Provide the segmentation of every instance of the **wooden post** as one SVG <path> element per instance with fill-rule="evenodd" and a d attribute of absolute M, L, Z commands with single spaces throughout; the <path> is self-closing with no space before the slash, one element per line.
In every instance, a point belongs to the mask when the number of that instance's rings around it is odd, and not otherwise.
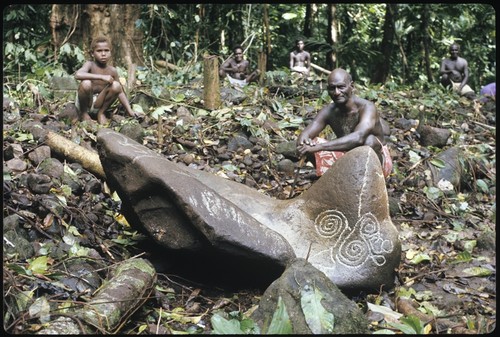
<path fill-rule="evenodd" d="M 204 55 L 204 70 L 203 74 L 204 92 L 204 107 L 210 110 L 219 108 L 221 103 L 219 83 L 219 74 L 218 57 L 211 55 Z"/>
<path fill-rule="evenodd" d="M 266 53 L 262 51 L 261 51 L 258 56 L 258 69 L 260 70 L 259 83 L 262 86 L 265 78 L 265 74 L 267 66 L 267 62 Z"/>

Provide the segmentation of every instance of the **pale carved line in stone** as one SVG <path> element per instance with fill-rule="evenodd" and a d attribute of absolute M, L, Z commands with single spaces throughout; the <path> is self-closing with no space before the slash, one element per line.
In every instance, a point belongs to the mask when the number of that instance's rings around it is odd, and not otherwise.
<path fill-rule="evenodd" d="M 367 213 L 360 218 L 356 223 L 353 228 L 350 227 L 346 218 L 342 212 L 335 210 L 328 210 L 319 214 L 315 220 L 315 229 L 319 236 L 328 239 L 332 239 L 332 244 L 330 248 L 330 258 L 334 266 L 337 262 L 347 267 L 355 268 L 360 266 L 370 259 L 378 266 L 384 265 L 387 261 L 383 253 L 388 253 L 392 251 L 394 245 L 388 240 L 382 239 L 380 231 L 380 224 L 372 213 Z"/>
<path fill-rule="evenodd" d="M 209 191 L 201 191 L 201 197 L 202 205 L 212 217 L 221 219 L 219 218 L 223 217 L 229 219 L 235 222 L 240 225 L 245 224 L 240 214 L 236 208 L 231 206 L 226 203 L 221 202 L 221 200 L 216 194 Z M 193 206 L 198 207 L 198 202 L 194 196 L 189 196 L 189 201 Z"/>
<path fill-rule="evenodd" d="M 368 156 L 368 160 L 365 161 L 365 171 L 363 176 L 363 180 L 361 188 L 361 193 L 359 194 L 358 203 L 358 218 L 361 217 L 362 211 L 362 207 L 363 203 L 362 200 L 364 200 L 365 196 L 365 195 L 364 191 L 368 180 L 368 169 L 369 165 L 368 165 L 370 160 L 370 156 Z"/>
<path fill-rule="evenodd" d="M 132 153 L 136 154 L 131 162 L 134 163 L 143 158 L 147 157 L 156 158 L 160 157 L 160 155 L 147 148 L 145 149 L 143 145 L 138 144 L 130 142 L 130 139 L 123 135 L 119 134 L 118 136 L 120 136 L 121 140 L 118 140 L 117 143 L 122 146 L 126 147 L 130 149 Z"/>

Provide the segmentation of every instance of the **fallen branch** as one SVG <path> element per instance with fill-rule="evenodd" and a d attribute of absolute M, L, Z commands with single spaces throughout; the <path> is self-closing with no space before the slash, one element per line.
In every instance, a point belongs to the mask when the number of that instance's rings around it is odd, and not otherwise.
<path fill-rule="evenodd" d="M 163 68 L 168 68 L 170 70 L 178 70 L 179 68 L 179 67 L 166 61 L 162 60 L 156 60 L 155 62 L 155 66 L 156 65 Z"/>
<path fill-rule="evenodd" d="M 328 75 L 332 72 L 328 70 L 317 65 L 313 63 L 310 63 L 310 66 L 315 69 L 324 73 Z"/>
<path fill-rule="evenodd" d="M 82 167 L 101 178 L 105 180 L 106 176 L 101 164 L 99 156 L 97 152 L 91 151 L 51 131 L 46 134 L 44 141 L 51 149 L 53 151 L 69 159 L 82 165 Z"/>
<path fill-rule="evenodd" d="M 42 335 L 49 334 L 58 334 L 62 335 L 75 334 L 87 334 L 96 330 L 105 333 L 118 333 L 120 328 L 135 311 L 141 308 L 142 304 L 149 298 L 156 280 L 156 274 L 155 270 L 149 261 L 141 258 L 135 258 L 124 261 L 115 267 L 112 273 L 112 277 L 103 283 L 103 285 L 94 297 L 80 309 L 70 310 L 61 317 L 51 321 L 38 333 Z"/>

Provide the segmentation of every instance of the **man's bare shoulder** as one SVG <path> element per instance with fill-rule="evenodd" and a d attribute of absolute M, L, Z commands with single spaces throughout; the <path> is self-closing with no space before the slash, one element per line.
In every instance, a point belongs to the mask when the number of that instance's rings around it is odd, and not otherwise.
<path fill-rule="evenodd" d="M 372 110 L 376 110 L 376 106 L 375 105 L 372 101 L 362 98 L 358 96 L 353 96 L 353 99 L 360 112 L 368 111 Z"/>

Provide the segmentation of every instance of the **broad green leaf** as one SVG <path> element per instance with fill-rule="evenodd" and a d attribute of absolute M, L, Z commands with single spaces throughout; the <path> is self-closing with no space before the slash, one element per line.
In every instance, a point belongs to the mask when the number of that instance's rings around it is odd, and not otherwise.
<path fill-rule="evenodd" d="M 480 276 L 478 277 L 484 276 L 488 276 L 492 275 L 492 271 L 486 268 L 482 267 L 470 267 L 472 268 L 467 268 L 463 270 L 463 272 L 469 275 L 474 276 Z"/>
<path fill-rule="evenodd" d="M 138 104 L 133 104 L 132 106 L 132 110 L 136 112 L 143 113 L 144 113 L 142 106 Z"/>
<path fill-rule="evenodd" d="M 178 94 L 172 97 L 171 96 L 172 101 L 177 102 L 175 103 L 179 103 L 185 100 L 185 95 L 182 93 L 178 93 Z"/>
<path fill-rule="evenodd" d="M 464 243 L 464 249 L 469 252 L 472 253 L 473 249 L 475 248 L 477 244 L 477 240 L 466 240 Z"/>
<path fill-rule="evenodd" d="M 421 156 L 419 155 L 415 152 L 411 150 L 409 151 L 410 161 L 413 165 L 414 164 L 421 160 Z"/>
<path fill-rule="evenodd" d="M 410 262 L 413 264 L 418 264 L 424 261 L 431 261 L 431 259 L 429 255 L 425 253 L 421 253 L 416 255 L 412 258 Z"/>
<path fill-rule="evenodd" d="M 438 199 L 443 196 L 443 193 L 439 188 L 432 186 L 428 187 L 424 187 L 423 191 L 429 199 L 434 201 Z"/>
<path fill-rule="evenodd" d="M 401 317 L 400 319 L 401 323 L 393 322 L 388 322 L 388 325 L 398 329 L 404 333 L 405 334 L 421 334 L 424 328 L 422 323 L 417 317 L 413 315 L 409 315 L 408 317 Z"/>
<path fill-rule="evenodd" d="M 305 317 L 305 319 L 309 327 L 314 334 L 325 334 L 333 332 L 334 324 L 334 318 L 333 314 L 325 310 L 325 309 L 321 303 L 323 296 L 319 290 L 315 286 L 314 288 L 309 285 L 305 285 L 301 292 L 301 307 Z"/>
<path fill-rule="evenodd" d="M 211 322 L 213 329 L 212 334 L 243 334 L 245 333 L 241 330 L 239 321 L 234 319 L 228 320 L 221 316 L 220 314 L 216 313 L 211 318 Z"/>
<path fill-rule="evenodd" d="M 435 159 L 430 160 L 431 164 L 435 166 L 440 168 L 444 168 L 445 166 L 445 162 L 442 160 L 437 158 L 433 158 Z"/>
<path fill-rule="evenodd" d="M 171 112 L 171 110 L 169 106 L 161 106 L 156 109 L 155 109 L 151 115 L 151 116 L 153 119 L 157 119 L 158 117 L 162 115 L 166 112 Z"/>
<path fill-rule="evenodd" d="M 392 335 L 396 334 L 396 332 L 392 330 L 386 329 L 380 329 L 382 330 L 378 330 L 372 333 L 374 334 L 389 335 L 389 334 Z"/>
<path fill-rule="evenodd" d="M 267 334 L 292 334 L 293 332 L 289 316 L 288 315 L 285 305 L 280 295 L 278 301 L 276 310 L 274 313 L 270 324 L 268 329 Z"/>
<path fill-rule="evenodd" d="M 29 263 L 28 268 L 30 270 L 35 274 L 45 274 L 47 270 L 47 266 L 48 258 L 47 256 L 41 256 L 36 258 Z"/>
<path fill-rule="evenodd" d="M 477 181 L 476 179 L 476 184 L 479 189 L 484 193 L 489 193 L 489 189 L 488 186 L 484 180 L 480 179 L 478 179 Z"/>
<path fill-rule="evenodd" d="M 470 262 L 472 259 L 471 253 L 467 251 L 463 251 L 458 254 L 453 262 L 454 263 L 466 262 Z"/>

